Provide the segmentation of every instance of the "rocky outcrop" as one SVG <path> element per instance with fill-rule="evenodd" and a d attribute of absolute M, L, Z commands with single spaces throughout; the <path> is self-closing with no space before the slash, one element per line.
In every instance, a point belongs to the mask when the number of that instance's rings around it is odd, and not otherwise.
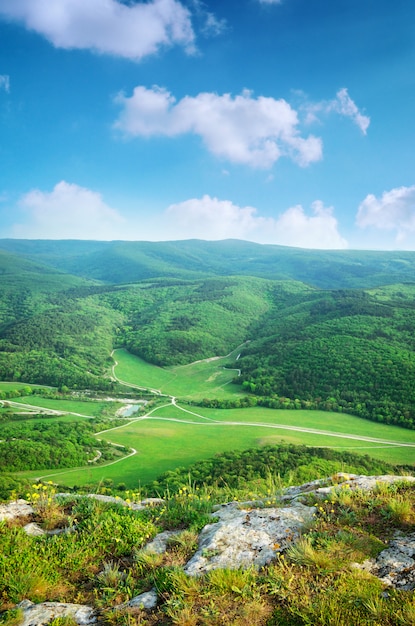
<path fill-rule="evenodd" d="M 70 604 L 54 602 L 46 602 L 38 604 L 34 604 L 28 600 L 25 600 L 16 606 L 23 612 L 23 620 L 18 626 L 43 626 L 57 618 L 71 617 L 80 626 L 87 626 L 96 622 L 96 616 L 92 607 L 76 604 Z"/>
<path fill-rule="evenodd" d="M 415 590 L 415 532 L 405 536 L 401 533 L 397 533 L 387 549 L 383 550 L 375 559 L 368 560 L 358 567 L 367 571 L 378 577 L 387 585 L 403 590 Z"/>
<path fill-rule="evenodd" d="M 309 482 L 299 486 L 290 487 L 285 489 L 281 497 L 282 501 L 300 500 L 311 494 L 318 498 L 325 497 L 340 487 L 347 485 L 353 490 L 359 489 L 365 491 L 374 489 L 381 484 L 390 485 L 395 483 L 404 481 L 415 484 L 415 476 L 400 476 L 386 475 L 372 476 L 338 473 L 333 478 L 327 479 L 321 479 Z"/>
<path fill-rule="evenodd" d="M 183 569 L 189 575 L 200 575 L 217 568 L 261 567 L 272 561 L 278 553 L 283 552 L 296 541 L 304 527 L 310 523 L 317 512 L 317 507 L 306 505 L 312 495 L 313 499 L 326 498 L 334 491 L 347 485 L 352 490 L 373 490 L 379 485 L 406 481 L 415 485 L 415 476 L 365 476 L 340 473 L 333 478 L 313 481 L 302 485 L 285 489 L 281 497 L 283 507 L 271 507 L 260 501 L 240 503 L 234 502 L 217 506 L 212 516 L 212 522 L 201 531 L 197 551 Z M 371 573 L 379 578 L 387 585 L 403 590 L 415 590 L 415 533 L 405 535 L 400 532 L 377 557 L 355 566 Z M 81 626 L 93 624 L 97 618 L 92 607 L 73 604 L 46 602 L 36 605 L 25 599 L 16 607 L 23 611 L 23 619 L 17 626 L 44 626 L 57 617 L 71 617 Z M 0 520 L 10 520 L 20 517 L 33 519 L 34 511 L 30 504 L 24 500 L 20 500 L 0 506 Z M 139 608 L 151 610 L 157 606 L 157 591 L 152 589 L 115 608 L 115 610 L 125 610 Z M 158 535 L 144 547 L 145 551 L 160 554 L 166 551 L 169 539 L 179 531 L 166 531 Z M 163 503 L 158 499 L 151 499 L 134 505 L 119 498 L 90 494 L 92 498 L 129 507 L 136 510 Z M 28 534 L 38 535 L 46 532 L 33 521 L 24 527 Z M 74 494 L 59 494 L 68 496 L 74 499 Z"/>
<path fill-rule="evenodd" d="M 21 499 L 14 501 L 7 504 L 0 504 L 0 521 L 11 520 L 20 517 L 28 517 L 34 514 L 34 509 L 26 500 Z"/>
<path fill-rule="evenodd" d="M 197 552 L 187 564 L 183 570 L 190 575 L 202 574 L 212 569 L 247 567 L 251 566 L 260 567 L 268 563 L 275 558 L 276 554 L 286 549 L 299 535 L 301 528 L 307 523 L 311 522 L 316 509 L 297 503 L 285 508 L 270 508 L 254 509 L 240 508 L 239 504 L 234 502 L 222 506 L 213 516 L 220 519 L 216 522 L 208 525 L 202 530 L 199 539 L 199 546 Z"/>

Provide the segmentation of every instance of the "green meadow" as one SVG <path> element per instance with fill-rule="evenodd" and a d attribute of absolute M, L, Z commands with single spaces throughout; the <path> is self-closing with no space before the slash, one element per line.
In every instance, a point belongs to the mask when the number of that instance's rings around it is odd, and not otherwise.
<path fill-rule="evenodd" d="M 12 400 L 20 403 L 36 407 L 71 413 L 75 413 L 90 417 L 96 417 L 100 415 L 105 408 L 111 405 L 114 405 L 114 410 L 122 405 L 118 403 L 117 404 L 116 408 L 114 403 L 110 403 L 102 401 L 86 401 L 67 399 L 44 398 L 35 396 L 28 396 L 26 397 L 20 397 Z"/>
<path fill-rule="evenodd" d="M 348 414 L 299 410 L 276 410 L 259 407 L 239 409 L 209 409 L 182 403 L 173 404 L 167 396 L 164 404 L 152 410 L 144 417 L 134 418 L 122 425 L 96 434 L 97 440 L 101 438 L 135 450 L 136 454 L 106 465 L 57 471 L 25 472 L 25 477 L 50 479 L 69 486 L 95 483 L 110 478 L 116 483 L 123 482 L 130 488 L 135 488 L 157 478 L 163 472 L 179 467 L 187 467 L 195 462 L 229 450 L 242 450 L 250 447 L 288 443 L 331 448 L 364 454 L 396 464 L 413 464 L 415 459 L 415 431 L 371 422 Z M 115 358 L 119 363 L 114 370 L 119 379 L 141 387 L 157 389 L 164 394 L 181 397 L 187 383 L 188 397 L 203 397 L 215 391 L 214 373 L 218 371 L 218 360 L 205 361 L 178 368 L 164 369 L 149 364 L 123 351 L 117 351 Z M 216 387 L 230 393 L 231 385 L 225 383 L 224 387 Z"/>
<path fill-rule="evenodd" d="M 195 400 L 205 398 L 215 398 L 222 399 L 243 395 L 239 386 L 231 383 L 238 372 L 235 360 L 239 353 L 238 348 L 226 356 L 208 359 L 182 366 L 163 368 L 153 365 L 129 353 L 123 349 L 114 351 L 114 357 L 116 361 L 115 374 L 119 380 L 133 386 L 160 391 L 164 394 L 172 395 L 185 400 Z"/>

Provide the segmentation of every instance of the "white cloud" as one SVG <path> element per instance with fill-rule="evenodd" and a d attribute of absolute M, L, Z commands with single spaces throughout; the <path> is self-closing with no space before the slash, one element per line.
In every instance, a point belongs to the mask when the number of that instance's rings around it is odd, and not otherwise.
<path fill-rule="evenodd" d="M 37 189 L 30 191 L 21 198 L 19 205 L 29 217 L 24 224 L 16 224 L 13 228 L 13 237 L 51 239 L 91 239 L 96 240 L 103 239 L 111 240 L 117 238 L 116 233 L 124 225 L 124 220 L 118 212 L 107 205 L 99 193 L 77 185 L 62 181 L 55 185 L 51 192 L 44 192 Z"/>
<path fill-rule="evenodd" d="M 160 47 L 176 44 L 184 46 L 188 51 L 194 51 L 194 35 L 190 19 L 190 12 L 177 0 L 154 0 L 127 5 L 115 0 L 0 0 L 0 15 L 21 22 L 29 29 L 41 34 L 56 47 L 68 49 L 91 49 L 101 53 L 106 53 L 137 60 L 158 51 Z"/>
<path fill-rule="evenodd" d="M 321 201 L 314 201 L 311 206 L 313 214 L 309 216 L 305 213 L 303 207 L 299 205 L 290 208 L 281 215 L 276 222 L 276 228 L 279 234 L 280 243 L 285 245 L 308 248 L 331 249 L 344 249 L 348 247 L 347 241 L 338 233 L 338 224 L 337 220 L 334 216 L 332 207 L 325 207 Z"/>
<path fill-rule="evenodd" d="M 370 123 L 370 118 L 367 116 L 362 114 L 355 103 L 350 97 L 346 88 L 343 88 L 337 92 L 335 99 L 328 104 L 333 110 L 341 115 L 351 118 L 358 127 L 359 127 L 363 134 L 366 134 Z"/>
<path fill-rule="evenodd" d="M 260 4 L 273 4 L 277 5 L 282 3 L 282 0 L 259 0 Z"/>
<path fill-rule="evenodd" d="M 339 235 L 337 221 L 334 216 L 332 208 L 325 208 L 319 200 L 312 204 L 312 215 L 307 215 L 301 206 L 292 207 L 275 218 L 258 216 L 256 208 L 250 207 L 240 207 L 229 201 L 220 200 L 206 195 L 199 199 L 191 199 L 171 206 L 166 210 L 167 227 L 171 239 L 198 238 L 212 240 L 231 238 L 244 239 L 260 243 L 275 244 L 308 248 L 327 249 L 343 249 L 347 247 L 347 241 Z"/>
<path fill-rule="evenodd" d="M 396 235 L 396 241 L 400 243 L 405 241 L 406 237 L 415 232 L 415 185 L 408 187 L 403 186 L 384 192 L 380 198 L 372 194 L 367 195 L 359 207 L 356 219 L 357 225 L 362 228 L 371 228 L 387 231 L 393 231 Z"/>
<path fill-rule="evenodd" d="M 347 247 L 347 242 L 340 236 L 332 208 L 325 208 L 320 200 L 313 203 L 311 215 L 307 215 L 301 206 L 295 206 L 274 217 L 259 216 L 257 209 L 249 206 L 240 207 L 228 200 L 222 200 L 207 195 L 171 205 L 163 212 L 143 215 L 136 211 L 128 219 L 105 203 L 100 193 L 62 180 L 49 192 L 35 189 L 22 196 L 18 205 L 22 214 L 20 221 L 2 234 L 7 237 L 41 239 L 126 240 L 182 240 L 192 238 L 215 240 L 234 238 L 261 243 L 320 249 L 341 249 Z"/>
<path fill-rule="evenodd" d="M 313 123 L 318 121 L 318 115 L 322 113 L 327 114 L 333 112 L 343 116 L 348 117 L 358 126 L 364 135 L 367 135 L 367 130 L 370 124 L 370 118 L 362 113 L 354 102 L 350 97 L 346 88 L 342 88 L 337 93 L 335 98 L 331 100 L 326 100 L 316 103 L 307 103 L 301 107 L 306 113 L 306 123 Z M 303 92 L 296 92 L 300 97 L 304 98 Z"/>
<path fill-rule="evenodd" d="M 10 91 L 10 79 L 9 75 L 0 75 L 0 89 L 4 89 L 8 94 Z"/>
<path fill-rule="evenodd" d="M 251 92 L 246 90 L 233 98 L 230 94 L 200 93 L 195 97 L 187 96 L 177 102 L 169 91 L 156 86 L 151 89 L 138 85 L 130 98 L 121 93 L 117 98 L 117 102 L 122 106 L 122 110 L 115 124 L 116 128 L 133 137 L 142 136 L 163 135 L 171 137 L 187 133 L 192 133 L 200 136 L 210 152 L 231 162 L 245 164 L 258 168 L 269 168 L 282 156 L 289 157 L 304 167 L 322 158 L 322 143 L 320 139 L 311 135 L 305 138 L 300 136 L 297 112 L 283 99 L 278 100 L 268 97 L 254 98 Z"/>

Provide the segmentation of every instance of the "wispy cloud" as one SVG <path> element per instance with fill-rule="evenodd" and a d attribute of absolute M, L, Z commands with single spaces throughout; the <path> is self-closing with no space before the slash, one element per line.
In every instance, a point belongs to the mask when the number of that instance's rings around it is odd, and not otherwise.
<path fill-rule="evenodd" d="M 227 200 L 221 200 L 206 195 L 201 198 L 196 198 L 172 205 L 166 211 L 166 217 L 171 238 L 185 239 L 190 238 L 200 238 L 214 240 L 229 238 L 237 238 L 263 243 L 322 249 L 347 249 L 347 241 L 338 233 L 338 224 L 331 207 L 325 207 L 321 201 L 317 201 L 312 204 L 311 215 L 307 215 L 302 206 L 292 207 L 274 218 L 260 216 L 254 207 L 240 207 Z"/>
<path fill-rule="evenodd" d="M 120 94 L 117 98 L 117 103 L 123 108 L 114 126 L 130 137 L 161 135 L 172 137 L 188 133 L 192 133 L 201 137 L 208 150 L 215 155 L 231 162 L 244 164 L 258 168 L 269 168 L 282 156 L 288 157 L 304 167 L 322 158 L 322 143 L 320 139 L 312 135 L 305 137 L 300 136 L 297 112 L 283 99 L 278 100 L 268 97 L 253 98 L 252 92 L 247 90 L 234 97 L 229 94 L 201 93 L 194 97 L 188 96 L 177 102 L 173 95 L 165 89 L 157 87 L 150 89 L 143 86 L 137 86 L 130 97 Z"/>
<path fill-rule="evenodd" d="M 10 91 L 10 79 L 9 75 L 0 75 L 0 90 L 3 89 L 7 93 L 11 92 Z"/>
<path fill-rule="evenodd" d="M 91 190 L 77 185 L 62 181 L 55 185 L 51 192 L 46 192 L 36 189 L 29 192 L 22 197 L 19 203 L 25 214 L 26 218 L 24 224 L 16 224 L 13 228 L 13 236 L 25 238 L 78 239 L 105 239 L 110 240 L 116 238 L 116 232 L 125 222 L 124 218 L 115 210 L 110 207 L 104 202 L 100 193 Z"/>
<path fill-rule="evenodd" d="M 208 8 L 206 3 L 202 0 L 189 0 L 191 8 L 195 18 L 199 21 L 200 25 L 199 27 L 202 34 L 209 37 L 212 36 L 216 36 L 220 35 L 227 30 L 228 26 L 227 21 L 223 18 L 219 18 L 212 12 Z"/>
<path fill-rule="evenodd" d="M 328 114 L 333 112 L 345 117 L 349 118 L 357 125 L 364 135 L 367 135 L 367 130 L 370 124 L 370 117 L 362 113 L 355 103 L 349 95 L 347 88 L 342 88 L 337 93 L 335 98 L 331 100 L 325 100 L 315 103 L 308 102 L 301 107 L 306 113 L 306 121 L 309 123 L 314 122 L 319 119 L 319 115 L 324 114 Z M 304 97 L 304 94 L 300 92 L 299 95 Z"/>
<path fill-rule="evenodd" d="M 0 0 L 0 16 L 23 23 L 27 29 L 35 31 L 51 42 L 55 47 L 70 49 L 87 49 L 137 60 L 156 52 L 163 46 L 181 45 L 188 51 L 194 51 L 194 34 L 188 9 L 179 0 L 152 0 L 128 5 L 115 0 Z"/>
<path fill-rule="evenodd" d="M 360 111 L 356 104 L 350 97 L 346 88 L 343 88 L 337 92 L 335 99 L 328 103 L 328 111 L 332 110 L 343 116 L 351 118 L 354 123 L 359 127 L 363 134 L 366 134 L 370 123 L 370 118 L 362 113 Z"/>
<path fill-rule="evenodd" d="M 408 187 L 402 186 L 383 193 L 379 198 L 372 194 L 367 195 L 359 207 L 356 219 L 357 225 L 361 228 L 370 228 L 379 230 L 388 231 L 395 233 L 397 243 L 404 243 L 408 236 L 415 234 L 415 185 Z"/>

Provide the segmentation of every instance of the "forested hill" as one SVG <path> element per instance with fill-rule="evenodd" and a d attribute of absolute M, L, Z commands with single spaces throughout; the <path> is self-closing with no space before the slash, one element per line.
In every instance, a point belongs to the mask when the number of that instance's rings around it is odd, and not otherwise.
<path fill-rule="evenodd" d="M 415 252 L 341 251 L 308 250 L 271 245 L 264 245 L 238 240 L 214 241 L 190 240 L 170 242 L 133 242 L 12 240 L 0 240 L 0 249 L 64 272 L 109 283 L 129 283 L 157 277 L 171 277 L 187 279 L 217 276 L 242 275 L 254 276 L 275 280 L 297 280 L 323 289 L 363 288 L 414 280 L 415 274 Z"/>
<path fill-rule="evenodd" d="M 374 420 L 415 427 L 415 253 L 397 252 L 309 251 L 235 241 L 212 242 L 188 241 L 163 243 L 0 240 L 0 380 L 14 380 L 58 386 L 109 389 L 112 348 L 123 347 L 146 360 L 165 367 L 230 353 L 235 347 L 247 342 L 239 360 L 241 389 L 252 401 L 272 407 L 317 408 L 346 411 Z"/>

